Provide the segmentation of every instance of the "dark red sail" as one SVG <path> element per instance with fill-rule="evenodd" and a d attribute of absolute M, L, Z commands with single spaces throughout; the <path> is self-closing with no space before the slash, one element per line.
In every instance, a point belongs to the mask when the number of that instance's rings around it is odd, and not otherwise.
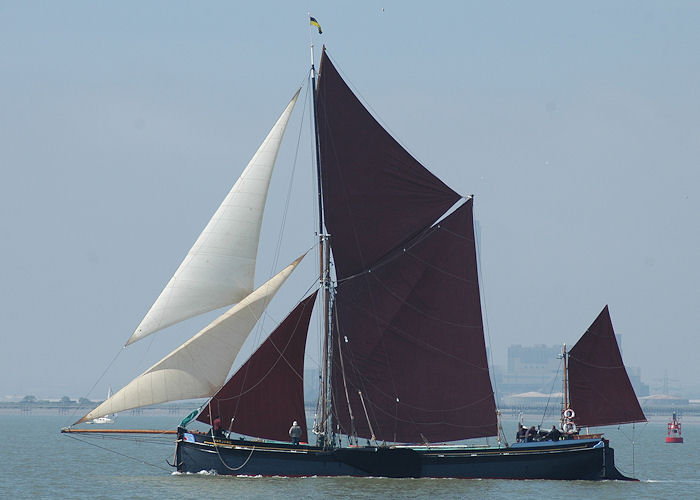
<path fill-rule="evenodd" d="M 568 368 L 570 399 L 571 408 L 576 412 L 575 422 L 580 426 L 601 426 L 646 421 L 645 417 L 625 369 L 614 332 L 607 305 L 569 353 Z"/>
<path fill-rule="evenodd" d="M 360 275 L 339 283 L 335 306 L 337 325 L 333 335 L 333 373 L 332 382 L 334 411 L 344 433 L 371 438 L 370 423 L 376 439 L 397 442 L 442 442 L 497 434 L 496 408 L 488 370 L 482 322 L 472 215 L 472 199 L 466 203 L 435 226 L 424 231 Z M 347 402 L 348 396 L 354 420 L 354 430 Z"/>
<path fill-rule="evenodd" d="M 421 165 L 378 123 L 347 86 L 324 51 L 321 61 L 317 97 L 317 119 L 321 160 L 325 223 L 331 235 L 336 274 L 341 279 L 362 272 L 401 243 L 433 223 L 461 198 L 461 197 Z"/>
<path fill-rule="evenodd" d="M 302 301 L 269 336 L 246 362 L 212 398 L 196 420 L 210 425 L 216 415 L 220 416 L 223 428 L 246 435 L 283 441 L 289 441 L 288 430 L 295 419 L 303 430 L 301 441 L 308 441 L 304 405 L 303 382 L 304 354 L 310 317 L 316 296 L 316 292 Z"/>

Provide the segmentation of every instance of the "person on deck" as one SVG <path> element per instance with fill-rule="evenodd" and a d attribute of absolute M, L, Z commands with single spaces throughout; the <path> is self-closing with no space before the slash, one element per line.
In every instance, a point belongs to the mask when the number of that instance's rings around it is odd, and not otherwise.
<path fill-rule="evenodd" d="M 534 440 L 537 433 L 535 426 L 531 426 L 526 432 L 525 437 L 525 441 L 527 442 L 531 442 Z"/>
<path fill-rule="evenodd" d="M 524 425 L 520 425 L 518 430 L 516 434 L 516 442 L 524 442 L 527 430 L 528 429 Z"/>
<path fill-rule="evenodd" d="M 560 440 L 561 434 L 561 433 L 553 424 L 552 428 L 547 435 L 547 440 L 556 441 Z"/>
<path fill-rule="evenodd" d="M 218 438 L 225 438 L 223 431 L 221 427 L 221 420 L 219 415 L 217 415 L 214 419 L 212 423 L 212 433 L 213 437 Z"/>
<path fill-rule="evenodd" d="M 302 434 L 302 430 L 300 426 L 298 425 L 297 421 L 294 421 L 290 429 L 289 430 L 289 435 L 291 439 L 292 444 L 297 445 L 299 444 L 300 438 Z"/>

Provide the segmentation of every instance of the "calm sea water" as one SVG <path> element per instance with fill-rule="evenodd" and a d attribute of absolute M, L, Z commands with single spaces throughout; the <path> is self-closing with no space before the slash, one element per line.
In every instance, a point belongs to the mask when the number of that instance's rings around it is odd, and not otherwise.
<path fill-rule="evenodd" d="M 174 448 L 171 438 L 114 439 L 110 438 L 77 440 L 58 431 L 72 420 L 66 416 L 28 415 L 0 415 L 3 436 L 0 442 L 0 497 L 5 498 L 61 498 L 84 499 L 157 498 L 225 498 L 235 496 L 246 498 L 484 498 L 540 499 L 544 497 L 613 499 L 626 498 L 645 499 L 700 498 L 700 449 L 696 444 L 700 438 L 700 424 L 684 423 L 685 443 L 680 445 L 664 444 L 665 423 L 654 423 L 638 426 L 634 432 L 634 474 L 641 482 L 584 482 L 430 479 L 322 478 L 240 478 L 204 475 L 175 475 L 165 461 L 172 461 Z M 614 427 L 605 429 L 615 449 L 618 468 L 627 475 L 632 475 L 633 462 L 631 425 L 621 431 Z M 177 419 L 171 416 L 124 416 L 117 419 L 118 427 L 173 429 Z M 515 429 L 515 423 L 505 423 L 506 429 Z"/>

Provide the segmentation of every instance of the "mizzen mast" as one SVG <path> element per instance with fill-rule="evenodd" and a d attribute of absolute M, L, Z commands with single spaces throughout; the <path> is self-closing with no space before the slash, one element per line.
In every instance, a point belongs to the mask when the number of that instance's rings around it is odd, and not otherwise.
<path fill-rule="evenodd" d="M 567 378 L 568 376 L 567 357 L 567 353 L 566 344 L 563 344 L 562 356 L 563 360 L 563 412 L 569 408 L 568 391 L 568 382 Z"/>
<path fill-rule="evenodd" d="M 563 383 L 562 392 L 563 396 L 562 401 L 562 405 L 560 421 L 560 428 L 565 431 L 573 430 L 573 418 L 574 414 L 570 407 L 568 388 L 568 354 L 566 344 L 563 344 L 562 350 L 563 370 L 562 385 Z"/>

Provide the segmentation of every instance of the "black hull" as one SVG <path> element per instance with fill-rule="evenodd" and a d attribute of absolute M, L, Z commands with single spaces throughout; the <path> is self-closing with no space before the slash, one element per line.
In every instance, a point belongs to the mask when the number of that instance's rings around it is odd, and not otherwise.
<path fill-rule="evenodd" d="M 327 476 L 465 478 L 583 480 L 631 480 L 619 472 L 614 466 L 614 451 L 605 440 L 574 440 L 555 443 L 532 443 L 503 448 L 434 447 L 363 447 L 326 450 L 313 446 L 225 439 L 213 443 L 210 436 L 192 433 L 184 434 L 181 430 L 178 434 L 176 453 L 178 471 L 186 473 L 213 471 L 221 475 L 272 476 Z"/>

